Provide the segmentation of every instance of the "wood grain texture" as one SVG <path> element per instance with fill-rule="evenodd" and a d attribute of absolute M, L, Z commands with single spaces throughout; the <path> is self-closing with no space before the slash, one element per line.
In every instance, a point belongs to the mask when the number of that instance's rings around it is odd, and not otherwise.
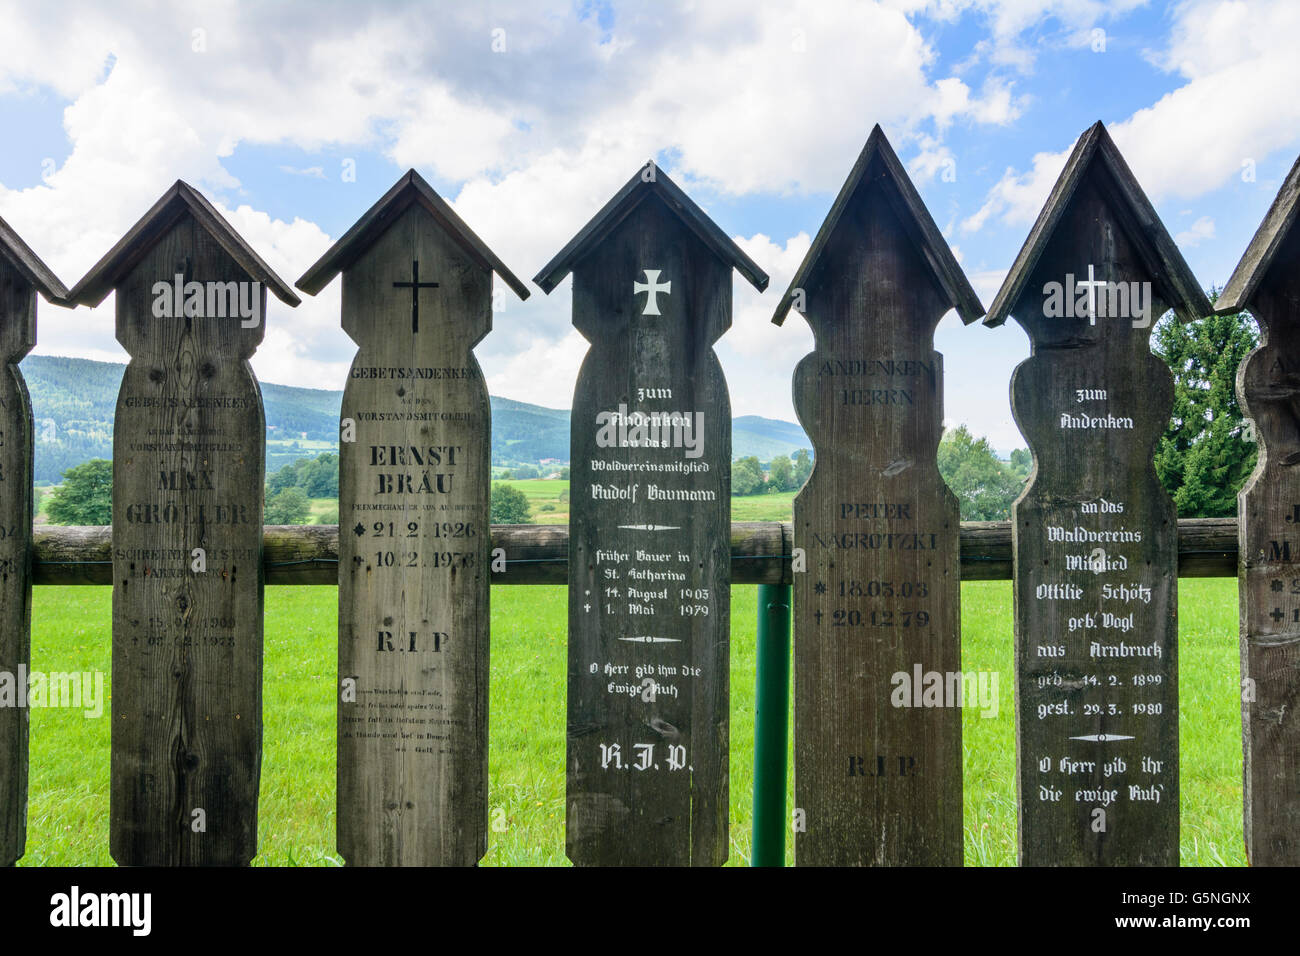
<path fill-rule="evenodd" d="M 413 203 L 343 273 L 343 326 L 359 347 L 344 393 L 341 417 L 355 423 L 355 440 L 340 445 L 338 783 L 338 847 L 350 865 L 475 865 L 487 849 L 490 482 L 490 411 L 487 390 L 472 348 L 490 329 L 492 273 L 465 253 L 426 209 Z M 411 281 L 415 261 L 420 281 L 439 285 L 418 289 L 418 332 L 413 323 L 412 289 L 392 284 Z"/>
<path fill-rule="evenodd" d="M 35 584 L 78 585 L 111 585 L 111 528 L 42 525 L 34 530 L 33 580 Z M 263 552 L 266 585 L 337 585 L 338 527 L 330 524 L 264 527 Z M 492 570 L 491 583 L 533 585 L 566 584 L 569 534 L 567 525 L 498 525 L 492 527 L 492 549 L 503 549 L 508 556 L 503 568 Z M 793 541 L 793 524 L 772 522 L 738 522 L 731 525 L 732 584 L 793 584 L 790 555 Z M 1239 568 L 1236 518 L 1185 519 L 1178 519 L 1179 577 L 1235 577 Z M 1010 521 L 961 523 L 961 580 L 1010 580 L 1012 576 L 1012 534 Z"/>
<path fill-rule="evenodd" d="M 1280 240 L 1270 266 L 1256 282 L 1248 305 L 1260 328 L 1260 345 L 1244 359 L 1238 371 L 1237 390 L 1244 413 L 1255 421 L 1259 452 L 1256 470 L 1239 494 L 1241 654 L 1244 794 L 1244 831 L 1248 861 L 1255 866 L 1300 866 L 1300 567 L 1300 370 L 1300 280 L 1295 273 L 1300 260 L 1300 233 L 1291 228 Z"/>
<path fill-rule="evenodd" d="M 1173 377 L 1149 348 L 1150 326 L 1168 307 L 1140 232 L 1106 164 L 1093 162 L 1078 170 L 1074 192 L 1062 200 L 1031 275 L 1017 277 L 1024 291 L 1010 308 L 1031 339 L 1031 357 L 1015 369 L 1011 390 L 1013 412 L 1037 462 L 1029 484 L 1013 507 L 1020 863 L 1024 865 L 1177 865 L 1179 858 L 1179 780 L 1177 666 L 1177 527 L 1173 505 L 1154 472 L 1151 455 L 1169 420 Z M 1104 290 L 1096 294 L 1107 310 L 1089 321 L 1086 289 L 1070 289 L 1067 274 L 1086 280 L 1091 269 L 1099 280 L 1151 284 L 1149 322 L 1126 313 Z M 1081 309 L 1061 315 L 1052 304 L 1050 283 L 1059 283 L 1063 298 Z"/>
<path fill-rule="evenodd" d="M 168 230 L 157 236 L 116 284 L 117 338 L 132 356 L 119 392 L 114 432 L 113 535 L 113 652 L 111 854 L 119 865 L 243 865 L 255 857 L 262 732 L 262 648 L 263 632 L 262 531 L 265 426 L 260 391 L 248 361 L 263 336 L 264 324 L 244 329 L 238 317 L 155 318 L 153 285 L 182 273 L 187 281 L 248 282 L 250 276 L 194 217 L 183 211 Z M 195 548 L 205 549 L 207 570 L 194 570 Z M 265 315 L 266 287 L 260 285 L 261 315 Z"/>
<path fill-rule="evenodd" d="M 573 323 L 592 345 L 579 374 L 572 415 L 566 852 L 573 863 L 590 865 L 722 865 L 728 850 L 730 405 L 723 373 L 712 348 L 731 320 L 731 270 L 653 194 L 573 266 Z M 615 413 L 678 420 L 677 437 L 697 445 L 682 448 L 665 429 L 654 429 L 668 447 L 638 446 L 634 419 L 621 439 Z M 649 293 L 634 291 L 634 283 L 657 281 L 672 288 L 655 296 L 659 315 L 652 313 Z"/>
<path fill-rule="evenodd" d="M 959 507 L 937 470 L 936 453 L 942 430 L 942 356 L 933 349 L 933 330 L 952 304 L 901 222 L 898 186 L 878 155 L 862 176 L 804 282 L 805 315 L 815 334 L 815 349 L 795 368 L 794 405 L 817 453 L 814 471 L 794 502 L 795 547 L 807 555 L 807 572 L 794 574 L 794 804 L 805 816 L 795 831 L 795 858 L 798 865 L 962 865 L 962 712 L 960 699 L 922 696 L 922 684 L 943 686 L 961 671 L 960 622 Z"/>
<path fill-rule="evenodd" d="M 26 695 L 26 679 L 31 667 L 30 646 L 33 419 L 28 394 L 18 363 L 35 345 L 36 289 L 0 249 L 0 477 L 0 866 L 10 866 L 24 854 L 27 818 L 29 709 L 18 704 Z"/>

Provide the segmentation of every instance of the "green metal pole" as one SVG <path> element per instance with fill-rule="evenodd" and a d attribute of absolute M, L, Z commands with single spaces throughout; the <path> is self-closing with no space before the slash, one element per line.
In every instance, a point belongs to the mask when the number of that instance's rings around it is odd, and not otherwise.
<path fill-rule="evenodd" d="M 759 585 L 758 597 L 757 664 L 756 688 L 754 805 L 751 866 L 778 867 L 785 865 L 786 797 L 790 656 L 790 621 L 791 589 L 790 585 Z"/>

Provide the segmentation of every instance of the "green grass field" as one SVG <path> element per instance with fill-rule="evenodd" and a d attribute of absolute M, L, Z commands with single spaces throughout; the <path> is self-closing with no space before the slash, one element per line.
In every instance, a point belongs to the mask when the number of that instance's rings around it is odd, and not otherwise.
<path fill-rule="evenodd" d="M 489 799 L 497 822 L 485 865 L 563 865 L 566 593 L 562 587 L 493 587 Z M 335 865 L 341 862 L 334 852 L 336 591 L 333 587 L 270 587 L 266 596 L 264 751 L 260 813 L 260 865 Z M 1180 672 L 1183 865 L 1244 865 L 1236 585 L 1234 579 L 1181 580 Z M 964 723 L 966 858 L 967 865 L 1015 865 L 1015 775 L 1010 582 L 975 582 L 963 584 L 963 669 L 999 672 L 999 714 L 988 720 L 967 709 Z M 108 865 L 109 718 L 86 719 L 79 710 L 32 710 L 29 833 L 24 865 Z M 99 587 L 37 587 L 33 613 L 33 668 L 48 671 L 110 670 L 110 589 Z M 736 586 L 732 601 L 731 865 L 749 863 L 753 765 L 756 586 Z"/>
<path fill-rule="evenodd" d="M 569 519 L 569 481 L 538 479 L 526 480 L 508 479 L 501 482 L 519 490 L 528 498 L 531 510 L 531 522 L 537 524 L 567 524 Z M 732 521 L 791 521 L 794 492 L 732 497 Z M 542 510 L 549 505 L 551 510 Z"/>
<path fill-rule="evenodd" d="M 531 523 L 544 525 L 551 524 L 567 524 L 569 520 L 569 481 L 556 479 L 507 479 L 499 483 L 518 489 L 528 498 L 531 514 Z M 541 510 L 549 505 L 551 510 Z"/>

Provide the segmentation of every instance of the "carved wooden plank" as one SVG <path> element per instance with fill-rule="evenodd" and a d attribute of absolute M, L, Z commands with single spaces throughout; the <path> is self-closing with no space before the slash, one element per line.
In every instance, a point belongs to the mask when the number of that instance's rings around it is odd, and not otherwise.
<path fill-rule="evenodd" d="M 649 165 L 620 192 L 536 280 L 548 293 L 567 271 L 573 271 L 573 323 L 591 344 L 577 383 L 572 415 L 566 853 L 576 865 L 721 865 L 728 851 L 730 406 L 724 376 L 711 346 L 731 324 L 731 268 L 767 280 L 662 172 Z"/>
<path fill-rule="evenodd" d="M 1297 160 L 1216 306 L 1221 315 L 1248 308 L 1259 324 L 1260 344 L 1239 366 L 1237 384 L 1239 403 L 1255 424 L 1259 453 L 1256 469 L 1239 494 L 1239 583 L 1244 773 L 1244 833 L 1248 861 L 1255 866 L 1300 866 L 1300 570 L 1295 563 L 1300 560 L 1300 417 L 1300 298 L 1300 231 L 1293 228 L 1300 190 L 1300 164 Z"/>
<path fill-rule="evenodd" d="M 1152 324 L 1169 307 L 1186 321 L 1209 313 L 1211 308 L 1100 122 L 1082 136 L 985 321 L 997 325 L 1012 312 L 1031 338 L 1031 356 L 1014 371 L 1011 392 L 1013 411 L 1036 459 L 1034 478 L 1013 507 L 1020 861 L 1022 865 L 1178 865 L 1179 824 L 1177 652 L 1177 528 L 1173 505 L 1154 473 L 1151 454 L 1167 423 L 1172 401 L 1172 376 L 1148 347 Z"/>
<path fill-rule="evenodd" d="M 114 432 L 113 543 L 113 654 L 111 854 L 120 865 L 241 865 L 255 857 L 262 728 L 262 518 L 265 428 L 260 392 L 248 362 L 263 336 L 267 286 L 293 305 L 298 301 L 197 192 L 179 182 L 70 294 L 73 301 L 94 305 L 111 289 L 116 289 L 117 338 L 132 357 L 119 391 Z"/>
<path fill-rule="evenodd" d="M 343 270 L 343 327 L 359 346 L 343 396 L 340 456 L 338 788 L 338 850 L 350 865 L 474 865 L 487 850 L 490 483 L 490 408 L 487 390 L 472 348 L 491 328 L 493 267 L 482 260 L 476 238 L 424 181 L 412 170 L 299 283 L 312 292 Z"/>
<path fill-rule="evenodd" d="M 18 363 L 36 344 L 37 292 L 60 305 L 68 291 L 1 218 L 0 221 L 0 380 L 0 866 L 10 866 L 24 854 L 27 816 L 29 710 L 26 706 L 27 680 L 31 665 L 30 652 L 33 424 L 30 400 Z"/>
<path fill-rule="evenodd" d="M 795 406 L 816 450 L 816 468 L 794 502 L 795 548 L 807 557 L 807 570 L 794 575 L 794 704 L 795 806 L 804 814 L 795 829 L 795 859 L 801 865 L 962 865 L 962 698 L 953 689 L 961 683 L 960 623 L 959 506 L 937 469 L 936 454 L 942 431 L 942 356 L 933 349 L 933 329 L 953 305 L 968 324 L 984 312 L 880 128 L 876 126 L 774 318 L 779 325 L 791 304 L 802 311 L 815 333 L 815 349 L 799 363 L 794 376 Z"/>
<path fill-rule="evenodd" d="M 111 528 L 65 527 L 45 525 L 34 531 L 33 584 L 84 585 L 111 585 Z M 338 527 L 331 525 L 264 527 L 263 554 L 266 585 L 332 585 L 337 583 Z M 568 526 L 500 525 L 492 527 L 492 549 L 504 549 L 509 557 L 503 566 L 493 567 L 492 584 L 551 585 L 567 583 Z M 776 522 L 734 522 L 731 527 L 731 571 L 733 584 L 792 584 L 790 552 L 793 538 L 792 524 Z M 1237 574 L 1237 523 L 1235 518 L 1183 519 L 1178 521 L 1179 577 L 1231 577 Z M 1012 576 L 1011 522 L 962 522 L 961 531 L 961 580 L 1010 580 Z"/>

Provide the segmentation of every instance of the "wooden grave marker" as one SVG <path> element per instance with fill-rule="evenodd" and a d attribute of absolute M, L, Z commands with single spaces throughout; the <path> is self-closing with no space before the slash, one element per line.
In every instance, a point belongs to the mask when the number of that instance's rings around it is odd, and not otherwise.
<path fill-rule="evenodd" d="M 312 295 L 343 273 L 342 325 L 359 347 L 344 391 L 340 451 L 339 656 L 337 833 L 339 852 L 350 865 L 475 865 L 487 850 L 490 506 L 490 407 L 486 385 L 472 349 L 491 329 L 493 271 L 525 300 L 530 292 L 413 169 L 401 178 L 297 283 Z"/>
<path fill-rule="evenodd" d="M 806 572 L 794 574 L 795 805 L 804 815 L 794 830 L 798 865 L 963 865 L 961 706 L 959 506 L 938 472 L 936 456 L 942 432 L 942 356 L 934 350 L 933 330 L 951 307 L 967 325 L 983 316 L 983 308 L 878 125 L 872 133 L 772 320 L 781 325 L 793 306 L 815 331 L 815 349 L 799 363 L 794 376 L 795 407 L 816 451 L 814 471 L 794 501 L 794 547 L 807 557 Z"/>
<path fill-rule="evenodd" d="M 1259 453 L 1255 471 L 1238 495 L 1239 583 L 1245 840 L 1248 862 L 1256 866 L 1300 866 L 1300 585 L 1300 535 L 1300 390 L 1300 230 L 1295 228 L 1300 190 L 1300 163 L 1298 159 L 1216 304 L 1218 314 L 1229 314 L 1248 309 L 1259 324 L 1260 342 L 1238 367 L 1237 392 L 1244 414 L 1254 421 Z"/>
<path fill-rule="evenodd" d="M 575 865 L 721 865 L 728 853 L 729 626 L 731 414 L 725 379 L 712 346 L 730 325 L 733 267 L 761 291 L 769 278 L 652 162 L 630 180 L 534 280 L 548 293 L 573 272 L 573 324 L 591 344 L 577 381 L 572 414 L 566 852 Z"/>
<path fill-rule="evenodd" d="M 1148 348 L 1153 323 L 1171 307 L 1183 322 L 1209 314 L 1210 304 L 1101 122 L 1082 135 L 984 321 L 994 327 L 1013 315 L 1030 337 L 1031 355 L 1015 369 L 1011 386 L 1011 407 L 1037 463 L 1029 484 L 1013 506 L 1015 640 L 1020 864 L 1025 865 L 1177 865 L 1179 860 L 1179 783 L 1177 661 L 1177 531 L 1175 509 L 1155 474 L 1151 456 L 1170 419 L 1173 391 L 1169 368 Z"/>
<path fill-rule="evenodd" d="M 116 291 L 116 337 L 131 357 L 120 388 L 114 426 L 113 525 L 113 649 L 111 853 L 118 865 L 245 865 L 256 855 L 262 729 L 263 580 L 261 559 L 265 445 L 265 426 L 260 391 L 248 361 L 264 335 L 267 288 L 292 307 L 300 300 L 197 191 L 179 180 L 70 293 L 70 302 L 94 306 Z"/>
<path fill-rule="evenodd" d="M 26 844 L 29 710 L 26 704 L 30 659 L 33 424 L 29 395 L 18 364 L 36 344 L 37 292 L 53 304 L 63 305 L 69 291 L 4 220 L 0 218 L 0 358 L 5 368 L 0 380 L 0 867 L 8 867 L 22 857 Z"/>

